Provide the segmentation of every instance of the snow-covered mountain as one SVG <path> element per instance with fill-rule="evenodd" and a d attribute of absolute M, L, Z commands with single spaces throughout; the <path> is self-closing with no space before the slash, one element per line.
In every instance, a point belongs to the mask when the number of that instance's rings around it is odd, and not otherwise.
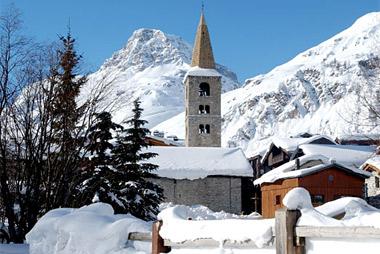
<path fill-rule="evenodd" d="M 336 137 L 341 135 L 379 133 L 378 123 L 380 107 L 380 12 L 370 13 L 360 18 L 349 28 L 326 41 L 298 55 L 288 62 L 275 68 L 267 74 L 257 76 L 246 81 L 243 87 L 223 94 L 222 101 L 223 124 L 222 129 L 222 146 L 242 146 L 248 155 L 269 137 L 274 135 L 287 136 L 303 132 L 327 134 Z M 184 114 L 182 113 L 162 123 L 154 128 L 184 137 Z M 367 105 L 374 107 L 376 112 L 372 112 Z"/>
<path fill-rule="evenodd" d="M 144 110 L 144 119 L 149 121 L 149 126 L 153 126 L 183 111 L 184 107 L 184 87 L 182 81 L 186 73 L 190 67 L 192 48 L 189 44 L 179 37 L 166 34 L 159 30 L 149 29 L 139 29 L 133 33 L 124 48 L 115 53 L 112 57 L 105 62 L 98 71 L 90 75 L 88 84 L 82 89 L 82 96 L 86 98 L 93 89 L 95 85 L 101 82 L 110 84 L 109 90 L 105 99 L 105 104 L 112 104 L 114 109 L 113 113 L 115 121 L 120 122 L 130 115 L 133 100 L 140 96 Z M 239 87 L 238 81 L 235 73 L 223 66 L 217 65 L 218 71 L 222 74 L 223 90 L 228 91 Z"/>

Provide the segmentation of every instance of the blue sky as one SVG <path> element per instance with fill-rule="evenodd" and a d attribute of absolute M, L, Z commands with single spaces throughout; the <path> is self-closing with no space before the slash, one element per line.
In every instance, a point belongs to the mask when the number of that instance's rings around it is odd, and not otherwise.
<path fill-rule="evenodd" d="M 217 62 L 227 66 L 237 73 L 240 81 L 245 79 L 270 70 L 276 66 L 289 60 L 297 54 L 327 39 L 342 30 L 348 27 L 359 17 L 369 12 L 380 11 L 380 0 L 260 0 L 205 0 L 205 14 L 211 35 L 215 58 Z M 0 0 L 0 9 L 4 8 L 10 3 L 14 3 L 22 12 L 25 25 L 25 32 L 40 41 L 47 41 L 56 40 L 58 34 L 65 34 L 68 22 L 70 20 L 73 35 L 77 38 L 79 52 L 83 54 L 85 62 L 84 70 L 94 71 L 115 51 L 121 48 L 126 42 L 134 30 L 142 27 L 159 29 L 167 33 L 178 35 L 193 44 L 196 27 L 199 19 L 201 0 L 137 0 L 133 1 L 123 0 L 67 0 L 63 1 L 53 0 Z"/>

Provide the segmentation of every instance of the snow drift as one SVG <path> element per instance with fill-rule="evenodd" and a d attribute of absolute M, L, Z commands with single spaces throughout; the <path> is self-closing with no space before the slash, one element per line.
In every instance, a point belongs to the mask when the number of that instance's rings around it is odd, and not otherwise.
<path fill-rule="evenodd" d="M 67 208 L 62 208 L 51 210 L 43 216 L 26 236 L 26 240 L 30 246 L 30 254 L 123 254 L 146 253 L 150 252 L 150 245 L 143 244 L 138 242 L 128 243 L 128 234 L 131 232 L 150 232 L 151 228 L 151 223 L 145 222 L 130 215 L 115 215 L 111 206 L 104 203 L 97 203 L 77 209 Z"/>

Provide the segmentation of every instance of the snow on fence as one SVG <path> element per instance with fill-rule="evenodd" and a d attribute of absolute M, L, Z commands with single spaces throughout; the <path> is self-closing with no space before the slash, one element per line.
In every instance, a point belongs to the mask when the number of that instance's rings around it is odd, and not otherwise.
<path fill-rule="evenodd" d="M 358 240 L 363 239 L 367 240 L 370 239 L 376 240 L 380 239 L 380 229 L 366 226 L 358 227 L 341 227 L 319 226 L 296 226 L 296 222 L 301 214 L 299 210 L 280 209 L 276 212 L 275 227 L 276 236 L 275 239 L 275 253 L 280 254 L 298 254 L 307 253 L 306 238 L 315 238 L 341 240 L 354 239 Z M 178 248 L 216 248 L 220 247 L 220 242 L 210 238 L 192 240 L 181 242 L 173 242 L 167 239 L 163 239 L 159 234 L 159 230 L 162 225 L 162 221 L 158 221 L 153 224 L 152 233 L 145 233 L 133 232 L 129 234 L 129 240 L 134 241 L 150 241 L 152 244 L 152 254 L 169 253 L 173 247 Z M 235 241 L 225 241 L 222 248 L 237 249 L 259 249 L 253 241 L 236 242 Z"/>
<path fill-rule="evenodd" d="M 344 253 L 356 253 L 363 250 L 367 253 L 378 253 L 380 246 L 380 228 L 377 224 L 372 226 L 371 221 L 378 221 L 380 214 L 379 210 L 373 210 L 373 208 L 353 198 L 353 202 L 345 202 L 346 210 L 346 215 L 349 214 L 349 219 L 337 220 L 326 215 L 334 212 L 330 208 L 334 206 L 335 212 L 342 210 L 342 207 L 338 205 L 340 201 L 330 204 L 318 210 L 311 207 L 310 195 L 304 190 L 299 190 L 291 191 L 289 197 L 283 201 L 289 208 L 280 209 L 276 211 L 274 223 L 274 229 L 271 243 L 275 242 L 274 246 L 266 253 L 288 254 L 317 253 L 332 253 L 336 251 L 340 253 L 344 247 Z M 173 249 L 198 249 L 196 250 L 221 248 L 230 249 L 244 249 L 249 250 L 253 253 L 263 253 L 260 251 L 263 246 L 257 246 L 257 239 L 246 240 L 242 241 L 230 240 L 219 241 L 211 238 L 203 238 L 180 241 L 172 241 L 161 237 L 160 232 L 163 222 L 159 221 L 153 224 L 152 233 L 144 233 L 132 232 L 129 236 L 129 240 L 152 241 L 152 254 L 168 253 Z M 181 235 L 181 227 L 177 225 L 176 230 Z M 251 226 L 251 230 L 257 230 Z M 305 193 L 306 197 L 302 197 Z"/>

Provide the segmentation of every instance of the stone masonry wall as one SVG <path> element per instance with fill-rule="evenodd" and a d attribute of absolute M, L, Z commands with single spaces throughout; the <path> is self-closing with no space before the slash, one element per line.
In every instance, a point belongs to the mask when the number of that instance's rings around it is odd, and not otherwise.
<path fill-rule="evenodd" d="M 165 202 L 171 202 L 175 204 L 192 205 L 200 204 L 208 207 L 214 211 L 221 211 L 221 210 L 232 213 L 241 213 L 242 207 L 241 182 L 241 178 L 231 177 L 224 177 L 214 176 L 202 179 L 190 180 L 178 180 L 166 178 L 159 178 L 149 179 L 149 180 L 158 184 L 164 189 Z"/>
<path fill-rule="evenodd" d="M 376 187 L 376 179 L 377 177 L 380 181 L 380 177 L 377 173 L 373 172 L 373 175 L 369 178 L 365 180 L 365 183 L 367 187 L 367 194 L 368 202 L 369 204 L 378 208 L 380 208 L 380 188 L 378 187 Z"/>
<path fill-rule="evenodd" d="M 185 82 L 186 90 L 185 94 L 186 94 L 185 104 L 186 108 L 185 124 L 186 128 L 186 136 L 185 138 L 186 146 L 195 147 L 221 147 L 221 77 L 216 77 L 188 76 Z M 204 82 L 210 84 L 210 96 L 199 96 L 199 85 Z M 199 105 L 210 105 L 210 114 L 199 114 Z M 207 125 L 206 124 L 210 125 L 210 134 L 203 133 L 199 133 L 199 124 Z"/>

